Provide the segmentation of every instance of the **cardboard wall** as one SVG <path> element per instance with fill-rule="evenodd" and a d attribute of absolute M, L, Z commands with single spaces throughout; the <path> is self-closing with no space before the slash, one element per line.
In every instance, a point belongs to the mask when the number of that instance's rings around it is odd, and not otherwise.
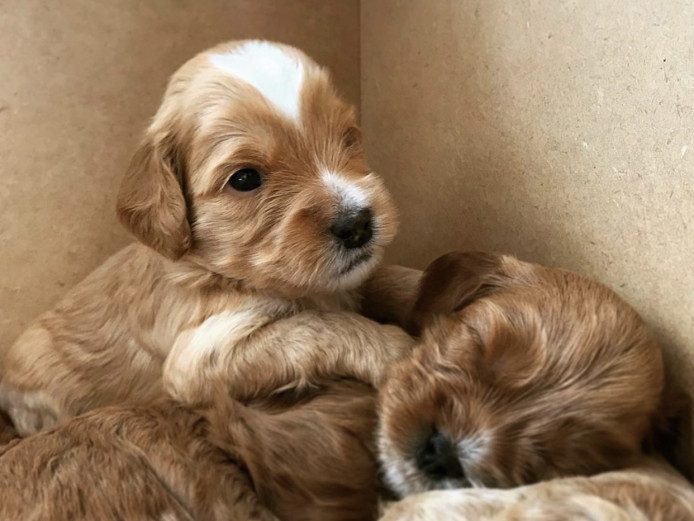
<path fill-rule="evenodd" d="M 402 230 L 391 251 L 391 260 L 418 267 L 451 249 L 508 251 L 528 260 L 566 267 L 600 279 L 618 291 L 647 318 L 667 352 L 667 361 L 680 383 L 694 385 L 694 243 L 694 4 L 686 0 L 614 2 L 599 0 L 542 0 L 537 2 L 382 0 L 362 3 L 362 120 L 371 163 L 386 179 L 402 212 Z"/>
<path fill-rule="evenodd" d="M 359 101 L 359 4 L 357 0 L 306 0 L 286 2 L 271 0 L 120 0 L 116 2 L 23 0 L 0 2 L 0 346 L 12 342 L 31 319 L 54 304 L 64 292 L 129 240 L 117 222 L 114 211 L 116 189 L 140 134 L 158 106 L 169 74 L 195 53 L 222 41 L 241 38 L 269 38 L 297 45 L 333 70 L 337 83 L 351 101 Z"/>

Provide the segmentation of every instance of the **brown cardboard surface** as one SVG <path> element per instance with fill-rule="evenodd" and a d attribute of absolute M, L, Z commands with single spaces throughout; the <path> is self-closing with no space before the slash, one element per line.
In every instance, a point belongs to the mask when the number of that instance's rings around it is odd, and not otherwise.
<path fill-rule="evenodd" d="M 515 253 L 523 259 L 564 266 L 595 277 L 613 287 L 646 317 L 667 351 L 667 363 L 679 382 L 694 388 L 694 68 L 694 3 L 685 0 L 614 2 L 598 0 L 544 0 L 535 2 L 385 0 L 362 3 L 362 121 L 371 164 L 385 176 L 402 212 L 402 230 L 391 251 L 391 260 L 419 268 L 447 249 L 489 249 Z"/>
<path fill-rule="evenodd" d="M 332 69 L 338 85 L 352 102 L 359 99 L 359 5 L 357 0 L 306 0 L 286 2 L 271 0 L 121 0 L 116 2 L 25 0 L 0 0 L 0 345 L 10 343 L 33 318 L 56 302 L 60 296 L 112 253 L 130 240 L 115 219 L 114 204 L 117 186 L 140 134 L 157 107 L 170 73 L 197 52 L 222 41 L 241 38 L 269 38 L 296 45 Z"/>

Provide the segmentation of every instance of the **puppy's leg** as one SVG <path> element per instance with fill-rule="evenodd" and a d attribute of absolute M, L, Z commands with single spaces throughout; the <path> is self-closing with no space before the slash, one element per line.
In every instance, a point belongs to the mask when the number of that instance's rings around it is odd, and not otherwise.
<path fill-rule="evenodd" d="M 60 328 L 54 324 L 62 325 L 64 318 L 50 311 L 20 336 L 14 345 L 4 353 L 0 362 L 0 408 L 8 413 L 21 437 L 45 430 L 69 418 L 101 406 L 125 401 L 135 397 L 142 400 L 162 394 L 160 378 L 162 359 L 151 355 L 128 338 L 124 340 L 114 331 L 105 332 L 107 328 L 83 327 Z M 103 339 L 104 335 L 114 341 L 108 346 Z"/>
<path fill-rule="evenodd" d="M 450 521 L 517 521 L 522 520 L 545 521 L 573 521 L 580 520 L 603 521 L 625 521 L 646 520 L 646 517 L 632 517 L 633 511 L 591 494 L 586 494 L 578 490 L 552 490 L 552 485 L 542 483 L 532 487 L 508 490 L 488 489 L 460 490 L 442 490 L 413 495 L 389 506 L 379 521 L 438 521 L 444 519 Z"/>
<path fill-rule="evenodd" d="M 14 440 L 20 438 L 13 424 L 11 419 L 4 411 L 0 410 L 0 447 Z"/>
<path fill-rule="evenodd" d="M 679 519 L 694 519 L 694 488 L 671 468 L 655 460 L 645 460 L 642 466 L 585 477 L 574 477 L 551 480 L 508 490 L 488 489 L 464 489 L 426 492 L 409 496 L 398 502 L 388 505 L 380 521 L 424 521 L 444 519 L 455 521 L 516 521 L 521 520 L 548 521 L 570 521 L 581 520 L 604 521 L 661 521 Z"/>
<path fill-rule="evenodd" d="M 309 385 L 323 378 L 339 376 L 352 377 L 378 387 L 383 381 L 390 366 L 408 354 L 414 344 L 413 338 L 396 326 L 380 325 L 357 314 L 342 312 L 305 311 L 283 319 L 271 321 L 261 315 L 239 313 L 213 316 L 196 329 L 184 332 L 176 342 L 164 366 L 164 386 L 174 397 L 187 403 L 196 404 L 209 400 L 213 382 L 222 379 L 234 398 L 243 399 L 266 394 L 289 387 Z"/>
<path fill-rule="evenodd" d="M 71 415 L 70 402 L 82 393 L 78 376 L 70 371 L 55 343 L 50 331 L 39 324 L 35 324 L 22 334 L 16 342 L 2 354 L 0 381 L 0 408 L 7 412 L 20 435 L 26 436 L 40 430 L 50 428 L 61 420 Z M 70 389 L 70 393 L 63 391 L 60 386 Z M 66 346 L 60 343 L 61 348 Z"/>
<path fill-rule="evenodd" d="M 517 500 L 516 495 L 508 491 L 479 489 L 473 490 L 464 490 L 437 490 L 409 496 L 400 501 L 388 505 L 379 521 L 437 521 L 445 519 L 452 521 L 502 521 L 507 519 L 499 515 L 513 500 Z"/>
<path fill-rule="evenodd" d="M 407 329 L 410 316 L 419 291 L 419 287 L 423 272 L 415 269 L 394 265 L 379 267 L 362 287 L 360 292 L 362 297 L 361 311 L 365 316 L 382 323 L 392 323 Z"/>

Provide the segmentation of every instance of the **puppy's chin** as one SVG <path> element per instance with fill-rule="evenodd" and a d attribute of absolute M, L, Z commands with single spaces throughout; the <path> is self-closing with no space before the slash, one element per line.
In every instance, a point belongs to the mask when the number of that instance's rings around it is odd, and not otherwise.
<path fill-rule="evenodd" d="M 293 256 L 289 253 L 286 261 L 282 263 L 274 262 L 267 266 L 257 266 L 249 274 L 251 278 L 249 282 L 269 290 L 280 291 L 286 296 L 301 297 L 348 291 L 358 288 L 382 261 L 386 247 L 392 240 L 394 234 L 387 229 L 381 227 L 370 243 L 358 249 L 348 250 L 330 242 L 318 249 L 314 249 L 311 254 Z"/>
<path fill-rule="evenodd" d="M 372 247 L 366 251 L 342 258 L 335 262 L 336 268 L 335 267 L 336 275 L 328 281 L 326 288 L 328 291 L 351 290 L 361 285 L 381 261 L 383 256 L 383 249 L 380 247 Z"/>
<path fill-rule="evenodd" d="M 285 281 L 275 279 L 270 289 L 284 288 L 285 295 L 292 296 L 301 296 L 348 291 L 358 288 L 368 277 L 382 260 L 383 254 L 383 248 L 379 246 L 371 246 L 360 252 L 355 252 L 348 255 L 341 253 L 334 255 L 328 255 L 321 269 L 316 270 L 317 266 L 308 266 L 304 272 L 312 275 L 294 278 L 289 278 Z"/>

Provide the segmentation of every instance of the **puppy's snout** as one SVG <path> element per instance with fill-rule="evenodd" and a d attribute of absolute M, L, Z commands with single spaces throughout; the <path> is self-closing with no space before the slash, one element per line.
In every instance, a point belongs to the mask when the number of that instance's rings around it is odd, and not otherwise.
<path fill-rule="evenodd" d="M 370 241 L 373 235 L 373 217 L 371 209 L 367 208 L 363 208 L 356 213 L 352 212 L 340 215 L 329 228 L 332 235 L 337 238 L 341 245 L 348 249 L 358 248 L 364 245 Z"/>
<path fill-rule="evenodd" d="M 434 432 L 423 444 L 419 446 L 415 455 L 417 467 L 429 478 L 435 480 L 442 480 L 448 478 L 455 479 L 459 479 L 464 477 L 463 469 L 457 455 L 456 448 L 449 438 L 440 432 Z"/>

